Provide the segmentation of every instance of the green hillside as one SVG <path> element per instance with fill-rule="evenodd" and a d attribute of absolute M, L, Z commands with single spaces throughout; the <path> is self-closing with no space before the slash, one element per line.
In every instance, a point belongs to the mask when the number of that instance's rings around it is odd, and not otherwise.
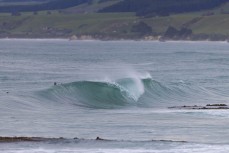
<path fill-rule="evenodd" d="M 112 13 L 100 14 L 96 13 L 90 14 L 60 14 L 57 12 L 52 12 L 52 14 L 48 15 L 44 12 L 42 12 L 37 15 L 33 15 L 32 13 L 25 13 L 20 16 L 12 16 L 9 14 L 0 14 L 1 35 L 2 37 L 6 36 L 13 37 L 68 37 L 72 35 L 86 35 L 84 34 L 91 35 L 116 35 L 117 32 L 119 36 L 123 34 L 123 30 L 131 28 L 130 24 L 133 23 L 136 18 L 133 13 Z"/>
<path fill-rule="evenodd" d="M 229 3 L 225 3 L 225 4 L 210 10 L 185 13 L 173 14 L 166 16 L 140 17 L 133 12 L 126 13 L 122 12 L 112 13 L 97 13 L 100 9 L 116 4 L 118 1 L 111 0 L 111 1 L 100 2 L 99 0 L 95 0 L 91 3 L 83 4 L 65 9 L 60 10 L 48 11 L 29 12 L 17 14 L 5 13 L 0 13 L 0 37 L 3 38 L 7 37 L 28 38 L 68 38 L 74 35 L 78 36 L 79 39 L 105 39 L 103 40 L 112 39 L 157 39 L 161 38 L 168 39 L 180 39 L 203 40 L 209 39 L 212 40 L 225 40 L 229 39 L 229 11 Z"/>

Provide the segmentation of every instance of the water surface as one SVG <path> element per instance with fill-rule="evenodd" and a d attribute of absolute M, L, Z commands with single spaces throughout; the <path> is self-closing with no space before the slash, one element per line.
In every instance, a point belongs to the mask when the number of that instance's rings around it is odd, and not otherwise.
<path fill-rule="evenodd" d="M 229 152 L 229 142 L 229 112 L 225 110 L 189 110 L 167 109 L 172 106 L 195 105 L 202 105 L 220 103 L 229 104 L 228 88 L 229 84 L 229 56 L 228 43 L 222 42 L 164 42 L 118 41 L 78 41 L 56 40 L 0 40 L 0 136 L 64 137 L 69 141 L 31 143 L 27 142 L 19 143 L 0 143 L 0 152 L 113 152 Z M 95 141 L 96 136 L 113 141 Z M 74 141 L 74 137 L 80 138 Z"/>

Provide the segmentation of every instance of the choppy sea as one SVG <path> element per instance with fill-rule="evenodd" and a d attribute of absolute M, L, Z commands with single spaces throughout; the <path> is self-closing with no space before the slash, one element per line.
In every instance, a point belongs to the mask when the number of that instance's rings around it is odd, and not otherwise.
<path fill-rule="evenodd" d="M 225 42 L 171 42 L 131 41 L 77 41 L 37 39 L 1 39 L 0 44 L 0 137 L 18 137 L 22 136 L 31 137 L 54 138 L 64 137 L 62 139 L 34 142 L 0 142 L 0 153 L 72 153 L 77 152 L 88 153 L 117 153 L 201 153 L 205 152 L 214 153 L 229 153 L 229 110 L 213 110 L 172 109 L 168 107 L 179 106 L 204 106 L 208 104 L 229 104 L 229 44 Z M 98 136 L 102 140 L 95 140 Z"/>

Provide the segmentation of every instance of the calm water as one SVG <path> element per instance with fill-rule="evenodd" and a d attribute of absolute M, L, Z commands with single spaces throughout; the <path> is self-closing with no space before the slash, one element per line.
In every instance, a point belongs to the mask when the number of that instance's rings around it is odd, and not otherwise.
<path fill-rule="evenodd" d="M 142 153 L 213 152 L 229 152 L 229 110 L 185 110 L 167 109 L 172 106 L 193 105 L 202 105 L 220 103 L 229 104 L 229 44 L 224 42 L 151 42 L 117 41 L 116 42 L 51 40 L 0 40 L 0 136 L 25 136 L 48 137 L 65 137 L 67 141 L 26 143 L 0 143 L 0 152 L 7 153 L 36 153 L 63 153 L 82 152 L 105 153 L 122 152 L 127 153 L 131 152 Z M 113 141 L 95 141 L 96 136 Z M 74 136 L 80 139 L 73 140 Z M 55 81 L 57 85 L 53 86 Z"/>

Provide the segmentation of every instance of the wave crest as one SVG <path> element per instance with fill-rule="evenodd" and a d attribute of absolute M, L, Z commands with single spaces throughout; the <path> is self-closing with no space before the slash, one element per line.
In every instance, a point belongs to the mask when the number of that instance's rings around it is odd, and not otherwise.
<path fill-rule="evenodd" d="M 144 92 L 144 86 L 141 80 L 132 79 L 128 78 L 124 78 L 126 79 L 121 79 L 114 82 L 89 81 L 81 81 L 69 83 L 58 85 L 46 90 L 41 92 L 42 96 L 50 100 L 59 101 L 65 101 L 72 102 L 77 105 L 100 108 L 112 108 L 136 103 L 141 96 Z"/>
<path fill-rule="evenodd" d="M 173 105 L 178 105 L 174 102 L 186 102 L 191 99 L 196 98 L 196 101 L 200 99 L 206 99 L 202 98 L 213 94 L 212 92 L 204 88 L 199 87 L 184 83 L 176 83 L 168 85 L 165 85 L 150 78 L 137 79 L 135 78 L 122 78 L 124 79 L 119 79 L 113 82 L 103 81 L 80 81 L 63 84 L 54 86 L 51 88 L 40 92 L 41 96 L 49 100 L 64 103 L 68 102 L 75 105 L 93 108 L 118 108 L 128 106 L 153 107 L 160 106 L 164 104 L 168 106 Z M 214 96 L 218 96 L 215 93 Z"/>

